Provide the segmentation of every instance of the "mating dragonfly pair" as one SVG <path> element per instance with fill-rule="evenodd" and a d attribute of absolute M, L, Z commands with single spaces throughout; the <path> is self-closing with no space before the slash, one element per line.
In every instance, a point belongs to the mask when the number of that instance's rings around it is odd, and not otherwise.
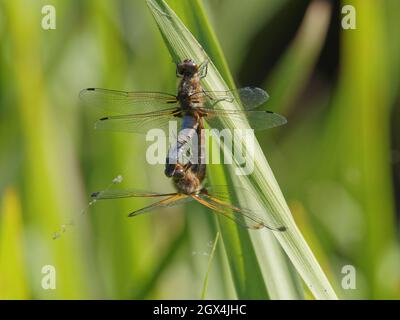
<path fill-rule="evenodd" d="M 270 111 L 254 110 L 268 100 L 268 94 L 263 89 L 247 87 L 235 90 L 225 91 L 205 91 L 201 85 L 201 79 L 207 75 L 207 60 L 200 65 L 189 59 L 177 64 L 176 76 L 181 78 L 178 86 L 177 95 L 159 92 L 127 92 L 97 88 L 89 88 L 81 91 L 80 96 L 85 104 L 118 114 L 100 118 L 95 125 L 95 129 L 144 133 L 153 128 L 167 129 L 170 121 L 177 121 L 180 128 L 187 129 L 179 131 L 176 144 L 170 148 L 177 152 L 169 152 L 166 161 L 165 174 L 171 178 L 176 189 L 177 193 L 148 193 L 135 190 L 107 190 L 93 193 L 92 197 L 97 200 L 135 197 L 154 198 L 161 198 L 161 200 L 146 207 L 132 212 L 129 216 L 134 216 L 163 207 L 170 207 L 190 201 L 195 201 L 211 209 L 214 213 L 222 215 L 247 228 L 255 229 L 266 228 L 277 231 L 284 231 L 286 227 L 277 227 L 269 226 L 261 215 L 254 211 L 232 203 L 227 186 L 213 186 L 205 188 L 203 184 L 206 174 L 204 132 L 204 120 L 212 127 L 218 127 L 219 119 L 228 116 L 233 124 L 236 118 L 239 122 L 245 116 L 253 129 L 260 130 L 279 126 L 286 123 L 286 118 Z M 199 150 L 196 163 L 191 162 L 183 163 L 179 161 L 179 155 L 186 151 L 187 143 L 196 134 Z M 245 110 L 228 110 L 220 108 L 221 102 L 237 102 L 243 106 Z M 255 199 L 253 195 L 245 189 L 241 189 L 240 194 L 248 200 Z M 188 128 L 192 136 L 187 136 Z"/>

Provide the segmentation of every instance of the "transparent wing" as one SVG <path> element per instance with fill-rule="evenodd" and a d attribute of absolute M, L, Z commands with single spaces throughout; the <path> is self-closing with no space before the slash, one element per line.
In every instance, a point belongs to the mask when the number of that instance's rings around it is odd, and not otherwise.
<path fill-rule="evenodd" d="M 192 101 L 197 102 L 202 106 L 198 108 L 205 114 L 205 118 L 209 125 L 216 128 L 221 129 L 222 127 L 219 120 L 220 118 L 229 117 L 233 122 L 230 128 L 235 128 L 235 122 L 239 122 L 245 117 L 248 121 L 251 127 L 255 130 L 263 130 L 279 126 L 287 123 L 286 118 L 274 112 L 263 110 L 252 110 L 255 108 L 266 102 L 269 97 L 265 91 L 256 87 L 245 87 L 240 89 L 225 91 L 205 91 L 192 95 Z M 245 110 L 228 110 L 222 109 L 220 103 L 221 101 L 228 102 L 236 102 L 241 103 Z"/>
<path fill-rule="evenodd" d="M 242 122 L 243 118 L 246 118 L 249 123 L 250 127 L 256 130 L 263 130 L 283 125 L 287 123 L 287 121 L 285 117 L 279 114 L 269 111 L 261 111 L 253 110 L 247 111 L 243 110 L 229 110 L 215 109 L 211 110 L 203 109 L 206 114 L 205 119 L 210 126 L 221 129 L 220 119 L 226 117 L 232 120 L 232 124 L 227 127 L 234 129 L 235 127 L 235 122 Z"/>
<path fill-rule="evenodd" d="M 111 199 L 117 199 L 135 197 L 146 197 L 153 198 L 170 196 L 176 194 L 174 193 L 168 193 L 166 194 L 150 192 L 141 190 L 131 189 L 121 190 L 123 189 L 110 189 L 112 190 L 107 190 L 95 192 L 92 193 L 91 196 L 92 199 L 100 200 Z"/>
<path fill-rule="evenodd" d="M 219 102 L 223 101 L 228 102 L 237 102 L 241 104 L 246 110 L 250 110 L 255 108 L 265 103 L 269 98 L 269 96 L 263 89 L 255 87 L 245 87 L 237 89 L 225 91 L 204 91 L 193 95 L 193 98 L 197 98 L 203 102 L 206 108 L 215 108 L 219 106 Z"/>
<path fill-rule="evenodd" d="M 130 213 L 129 217 L 137 216 L 137 215 L 161 208 L 167 207 L 171 207 L 185 203 L 194 200 L 187 196 L 188 195 L 173 193 L 169 193 L 165 194 L 149 192 L 137 190 L 103 190 L 105 191 L 96 192 L 92 193 L 91 198 L 97 200 L 118 199 L 135 197 L 150 198 L 155 198 L 164 197 L 164 199 L 145 207 Z"/>
<path fill-rule="evenodd" d="M 232 220 L 245 228 L 255 229 L 266 228 L 275 231 L 284 231 L 287 229 L 283 226 L 273 226 L 267 223 L 261 212 L 256 212 L 253 210 L 241 207 L 237 204 L 231 202 L 231 198 L 226 186 L 214 186 L 203 190 L 198 196 L 192 196 L 195 200 L 216 212 L 214 213 L 220 214 Z M 250 192 L 243 188 L 239 188 L 242 195 L 246 197 L 246 199 L 254 199 Z"/>
<path fill-rule="evenodd" d="M 178 102 L 174 95 L 160 92 L 128 92 L 113 90 L 98 88 L 88 88 L 82 90 L 79 95 L 84 104 L 90 107 L 96 108 L 102 111 L 120 114 L 129 114 L 144 113 L 156 111 L 166 108 L 177 106 Z"/>
<path fill-rule="evenodd" d="M 95 129 L 98 130 L 117 131 L 124 132 L 133 132 L 146 134 L 151 129 L 161 129 L 164 131 L 168 132 L 170 125 L 179 129 L 182 124 L 182 119 L 178 116 L 179 112 L 175 109 L 167 109 L 161 111 L 145 113 L 146 114 L 134 114 L 104 117 L 95 122 Z M 171 122 L 176 122 L 175 124 L 169 123 Z"/>
<path fill-rule="evenodd" d="M 130 213 L 128 217 L 133 217 L 151 211 L 161 208 L 172 207 L 178 205 L 180 205 L 193 200 L 192 198 L 187 195 L 183 194 L 175 194 L 173 195 L 172 195 L 167 198 L 152 204 L 148 206 Z"/>

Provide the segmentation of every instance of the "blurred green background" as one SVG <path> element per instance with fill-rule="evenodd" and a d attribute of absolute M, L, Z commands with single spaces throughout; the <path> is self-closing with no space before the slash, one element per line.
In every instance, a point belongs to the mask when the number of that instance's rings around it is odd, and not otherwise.
<path fill-rule="evenodd" d="M 175 67 L 144 1 L 79 0 L 59 1 L 0 0 L 0 299 L 133 299 L 138 298 L 199 299 L 217 226 L 211 214 L 199 206 L 193 205 L 166 210 L 131 219 L 126 218 L 129 212 L 146 204 L 146 200 L 134 199 L 96 203 L 83 215 L 91 192 L 106 188 L 118 174 L 124 177 L 121 188 L 135 188 L 165 192 L 172 190 L 171 182 L 163 176 L 163 166 L 149 166 L 145 159 L 146 142 L 141 135 L 94 131 L 93 126 L 97 116 L 83 107 L 78 100 L 78 92 L 85 87 L 102 87 L 123 90 L 148 90 L 174 92 L 176 86 Z M 400 28 L 400 2 L 396 0 L 320 1 L 290 0 L 203 0 L 204 7 L 238 86 L 254 85 L 264 88 L 271 96 L 267 107 L 288 117 L 288 125 L 257 135 L 299 227 L 341 298 L 372 299 L 400 299 L 399 207 L 400 201 L 400 106 L 399 102 L 400 40 L 396 33 Z M 211 268 L 206 298 L 236 298 L 223 249 L 219 244 Z M 341 27 L 342 5 L 351 4 L 356 8 L 356 30 L 345 30 Z M 45 30 L 41 28 L 42 7 L 49 4 L 56 7 L 56 30 Z M 341 286 L 344 265 L 355 266 L 357 274 L 357 289 L 345 291 Z M 44 265 L 55 266 L 57 290 L 44 290 L 41 285 Z M 179 15 L 180 1 L 167 1 Z M 57 240 L 51 239 L 55 232 L 61 233 Z"/>

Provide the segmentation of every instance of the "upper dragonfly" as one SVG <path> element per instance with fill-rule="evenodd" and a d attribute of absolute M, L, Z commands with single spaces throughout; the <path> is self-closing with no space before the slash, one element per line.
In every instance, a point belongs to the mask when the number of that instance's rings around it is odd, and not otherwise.
<path fill-rule="evenodd" d="M 207 60 L 199 65 L 189 59 L 177 64 L 176 75 L 181 78 L 176 95 L 160 92 L 128 92 L 97 88 L 88 88 L 81 91 L 80 96 L 84 103 L 118 115 L 104 116 L 95 123 L 95 129 L 144 133 L 153 128 L 168 129 L 169 121 L 174 120 L 179 121 L 178 128 L 182 128 L 185 117 L 204 118 L 211 127 L 218 127 L 218 119 L 222 117 L 230 117 L 235 123 L 235 119 L 240 120 L 245 115 L 251 127 L 256 130 L 261 130 L 286 124 L 286 118 L 270 111 L 253 110 L 268 100 L 268 95 L 264 90 L 254 87 L 247 87 L 239 89 L 226 91 L 205 91 L 199 82 L 207 75 Z M 226 110 L 221 108 L 219 102 L 239 102 L 245 110 Z"/>

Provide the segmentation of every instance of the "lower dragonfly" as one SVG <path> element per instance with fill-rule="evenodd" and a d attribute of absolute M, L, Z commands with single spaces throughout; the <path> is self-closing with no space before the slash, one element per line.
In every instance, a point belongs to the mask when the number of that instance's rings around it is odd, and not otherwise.
<path fill-rule="evenodd" d="M 130 213 L 128 217 L 133 217 L 156 209 L 174 206 L 192 201 L 195 201 L 210 209 L 215 213 L 223 216 L 232 220 L 243 227 L 251 229 L 257 229 L 266 228 L 273 231 L 285 231 L 286 227 L 282 226 L 274 227 L 269 225 L 261 215 L 253 210 L 245 208 L 232 202 L 231 197 L 227 186 L 217 186 L 203 187 L 206 171 L 206 165 L 204 159 L 201 158 L 205 156 L 204 149 L 203 125 L 201 120 L 196 130 L 199 137 L 199 143 L 200 149 L 198 163 L 194 164 L 190 162 L 186 164 L 176 163 L 173 166 L 172 179 L 177 192 L 173 193 L 161 193 L 143 192 L 136 190 L 108 190 L 92 193 L 92 198 L 98 200 L 128 198 L 134 197 L 149 198 L 162 198 L 161 200 L 150 205 Z M 234 187 L 240 190 L 241 195 L 251 203 L 256 200 L 252 194 L 245 189 Z"/>

